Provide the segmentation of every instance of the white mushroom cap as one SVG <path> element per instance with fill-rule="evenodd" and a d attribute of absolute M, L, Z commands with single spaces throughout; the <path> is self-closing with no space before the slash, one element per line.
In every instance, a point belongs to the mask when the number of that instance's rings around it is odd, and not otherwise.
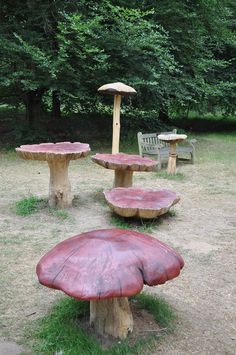
<path fill-rule="evenodd" d="M 108 94 L 114 95 L 118 95 L 127 96 L 132 95 L 136 93 L 136 90 L 131 87 L 120 82 L 116 82 L 118 83 L 112 83 L 106 84 L 102 86 L 98 89 L 98 92 Z"/>

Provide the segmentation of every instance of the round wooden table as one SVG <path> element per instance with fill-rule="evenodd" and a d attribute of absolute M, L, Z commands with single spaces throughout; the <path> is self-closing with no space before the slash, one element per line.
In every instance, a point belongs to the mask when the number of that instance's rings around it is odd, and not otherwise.
<path fill-rule="evenodd" d="M 133 155 L 121 153 L 116 154 L 97 154 L 92 156 L 92 160 L 96 163 L 108 169 L 113 169 L 115 172 L 114 187 L 132 187 L 133 172 L 136 171 L 143 172 L 154 171 L 158 163 L 158 162 L 148 158 L 144 158 L 137 155 Z"/>
<path fill-rule="evenodd" d="M 61 208 L 69 207 L 72 205 L 73 195 L 72 195 L 70 182 L 68 176 L 68 169 L 70 160 L 75 160 L 88 156 L 90 149 L 89 144 L 77 142 L 72 143 L 70 142 L 61 142 L 57 143 L 44 143 L 32 145 L 23 145 L 16 149 L 17 154 L 22 158 L 26 160 L 32 160 L 47 161 L 50 169 L 49 203 L 51 207 L 57 206 Z"/>
<path fill-rule="evenodd" d="M 176 144 L 182 141 L 187 138 L 187 135 L 183 134 L 161 134 L 157 136 L 159 140 L 164 142 L 169 143 L 170 146 L 168 163 L 167 170 L 168 174 L 170 174 L 174 175 L 176 172 L 176 156 L 177 158 L 176 149 Z"/>

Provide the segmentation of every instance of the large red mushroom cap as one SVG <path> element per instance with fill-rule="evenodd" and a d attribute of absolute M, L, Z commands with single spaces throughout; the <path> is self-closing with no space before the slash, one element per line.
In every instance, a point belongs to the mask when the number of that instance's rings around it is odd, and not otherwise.
<path fill-rule="evenodd" d="M 128 297 L 139 293 L 142 289 L 144 284 L 151 286 L 165 283 L 165 282 L 178 276 L 184 264 L 182 257 L 174 250 L 165 244 L 147 235 L 133 231 L 118 229 L 103 229 L 80 234 L 61 242 L 45 255 L 41 259 L 38 264 L 36 270 L 40 283 L 48 287 L 64 291 L 67 294 L 77 299 L 92 300 L 121 297 Z"/>
<path fill-rule="evenodd" d="M 165 189 L 160 190 L 154 189 L 138 188 L 134 187 L 126 188 L 118 187 L 104 192 L 105 198 L 110 208 L 119 215 L 126 217 L 153 218 L 155 218 L 167 212 L 168 212 L 169 208 L 179 202 L 180 198 L 177 196 L 175 192 Z"/>

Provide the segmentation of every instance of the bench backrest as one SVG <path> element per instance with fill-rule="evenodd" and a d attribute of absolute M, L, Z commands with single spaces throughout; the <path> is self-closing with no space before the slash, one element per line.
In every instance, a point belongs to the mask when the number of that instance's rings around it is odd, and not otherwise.
<path fill-rule="evenodd" d="M 157 154 L 157 146 L 168 146 L 168 144 L 164 142 L 159 141 L 158 136 L 161 133 L 151 133 L 143 134 L 142 132 L 138 132 L 137 137 L 138 139 L 139 153 L 142 157 L 143 154 Z M 170 134 L 177 133 L 177 131 L 175 128 L 173 131 L 167 132 L 160 132 L 163 134 Z"/>

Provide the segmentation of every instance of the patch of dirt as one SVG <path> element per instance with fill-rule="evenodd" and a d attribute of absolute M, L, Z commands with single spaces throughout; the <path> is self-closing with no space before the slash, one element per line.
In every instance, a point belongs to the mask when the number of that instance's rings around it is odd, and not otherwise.
<path fill-rule="evenodd" d="M 185 266 L 180 276 L 172 281 L 157 287 L 144 287 L 145 291 L 161 296 L 174 307 L 178 316 L 178 326 L 175 332 L 156 345 L 153 354 L 182 355 L 196 354 L 234 355 L 236 346 L 235 269 L 236 185 L 236 142 L 210 138 L 199 138 L 197 146 L 197 160 L 195 165 L 185 164 L 178 165 L 178 171 L 186 177 L 182 181 L 168 180 L 157 177 L 155 173 L 134 173 L 134 186 L 171 189 L 179 194 L 182 200 L 174 207 L 175 215 L 161 219 L 162 223 L 157 224 L 151 235 L 177 249 L 185 260 Z M 33 195 L 46 199 L 48 193 L 49 177 L 49 170 L 46 162 L 24 161 L 12 154 L 0 154 L 0 161 L 0 272 L 0 335 L 10 341 L 21 343 L 23 339 L 22 332 L 29 320 L 44 316 L 50 307 L 60 296 L 59 292 L 39 285 L 35 272 L 35 267 L 40 257 L 56 244 L 69 237 L 89 230 L 113 227 L 111 213 L 107 205 L 95 196 L 102 190 L 112 188 L 114 173 L 95 164 L 88 158 L 70 163 L 69 174 L 73 192 L 79 197 L 75 206 L 67 211 L 69 215 L 60 219 L 60 214 L 50 213 L 45 209 L 27 217 L 16 216 L 12 208 L 19 199 Z"/>

